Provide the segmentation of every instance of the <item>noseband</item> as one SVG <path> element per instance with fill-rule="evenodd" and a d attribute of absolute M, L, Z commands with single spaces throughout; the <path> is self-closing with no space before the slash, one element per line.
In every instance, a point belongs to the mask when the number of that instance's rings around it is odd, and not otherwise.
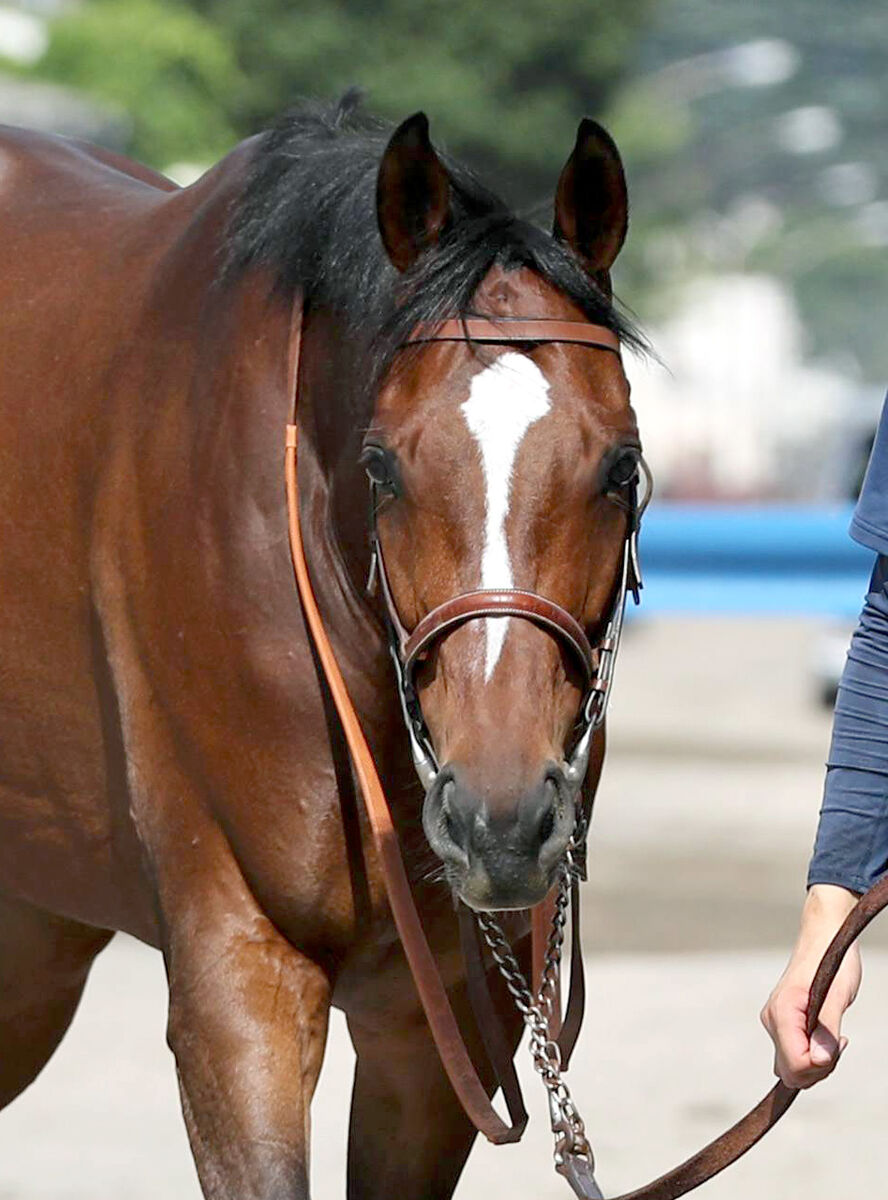
<path fill-rule="evenodd" d="M 583 675 L 584 691 L 573 748 L 562 769 L 569 786 L 578 793 L 588 766 L 592 736 L 604 720 L 615 658 L 621 636 L 627 591 L 632 593 L 637 604 L 642 584 L 637 549 L 640 520 L 651 494 L 651 475 L 643 459 L 639 458 L 639 470 L 645 481 L 644 495 L 638 499 L 638 476 L 626 485 L 627 528 L 623 547 L 621 571 L 602 638 L 594 648 L 580 622 L 562 606 L 538 593 L 521 589 L 480 589 L 464 592 L 441 603 L 421 619 L 411 632 L 401 622 L 389 580 L 377 527 L 378 485 L 371 478 L 370 535 L 372 555 L 369 589 L 378 578 L 386 610 L 391 655 L 395 665 L 402 708 L 416 770 L 427 791 L 434 782 L 439 768 L 415 685 L 415 671 L 444 637 L 469 621 L 495 617 L 514 617 L 530 621 L 557 639 L 569 652 Z M 570 343 L 614 354 L 621 360 L 619 337 L 606 327 L 584 322 L 515 318 L 468 318 L 448 320 L 437 326 L 420 326 L 404 345 L 441 341 L 489 344 Z"/>

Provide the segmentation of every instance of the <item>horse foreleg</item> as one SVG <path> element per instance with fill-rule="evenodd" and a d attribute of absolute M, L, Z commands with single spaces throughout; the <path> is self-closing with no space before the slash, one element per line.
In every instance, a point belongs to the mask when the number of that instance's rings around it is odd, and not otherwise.
<path fill-rule="evenodd" d="M 207 924 L 194 916 L 173 933 L 167 955 L 170 982 L 169 1043 L 174 1053 L 187 1128 L 203 1191 L 208 1200 L 303 1200 L 308 1194 L 309 1107 L 323 1056 L 328 1019 L 329 987 L 324 971 L 293 948 L 263 915 L 230 912 L 205 914 Z"/>
<path fill-rule="evenodd" d="M 64 1035 L 78 1005 L 93 959 L 112 937 L 111 932 L 92 928 L 40 910 L 20 901 L 0 896 L 0 1108 L 11 1101 L 33 1081 L 49 1059 Z"/>
<path fill-rule="evenodd" d="M 349 1027 L 357 1057 L 350 1126 L 348 1168 L 348 1200 L 450 1200 L 477 1133 L 452 1090 L 421 1011 L 406 1028 L 389 1025 L 384 1014 L 378 1024 L 349 1019 Z M 453 1006 L 469 1048 L 490 1093 L 495 1085 L 475 1033 L 464 992 L 452 994 Z M 512 1043 L 516 1045 L 522 1029 L 512 1006 L 501 1005 L 501 1017 Z"/>

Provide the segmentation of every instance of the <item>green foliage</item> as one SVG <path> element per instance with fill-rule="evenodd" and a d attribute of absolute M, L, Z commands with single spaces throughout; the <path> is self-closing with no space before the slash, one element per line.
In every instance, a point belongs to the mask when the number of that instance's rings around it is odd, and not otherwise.
<path fill-rule="evenodd" d="M 853 357 L 863 377 L 882 381 L 888 372 L 888 349 L 877 327 L 885 307 L 886 235 L 870 232 L 869 225 L 888 225 L 888 178 L 884 170 L 885 113 L 888 109 L 888 31 L 883 0 L 786 0 L 778 4 L 754 0 L 663 0 L 641 42 L 640 61 L 646 72 L 615 104 L 614 132 L 629 159 L 634 221 L 619 281 L 632 303 L 650 315 L 690 274 L 750 270 L 773 274 L 791 286 L 808 331 L 810 352 L 848 364 Z M 767 83 L 732 77 L 724 52 L 770 38 L 792 57 L 792 69 Z M 834 123 L 835 137 L 804 149 L 786 137 L 787 121 L 806 113 L 823 120 L 823 110 Z M 622 136 L 619 115 L 640 101 L 657 116 L 648 124 L 652 154 L 646 154 L 643 115 L 629 139 Z M 836 172 L 848 171 L 877 182 L 875 191 L 841 195 L 835 186 Z M 749 215 L 758 209 L 759 229 Z"/>
<path fill-rule="evenodd" d="M 515 202 L 524 205 L 552 195 L 556 174 L 570 150 L 579 117 L 600 114 L 628 67 L 639 30 L 654 0 L 557 0 L 515 0 L 507 6 L 458 0 L 307 0 L 296 7 L 288 0 L 197 0 L 201 12 L 227 31 L 249 82 L 243 107 L 236 113 L 240 129 L 251 132 L 300 95 L 335 96 L 353 84 L 366 89 L 371 109 L 398 121 L 421 107 L 430 114 L 434 135 L 507 188 Z"/>
<path fill-rule="evenodd" d="M 521 206 L 551 198 L 557 173 L 571 148 L 578 119 L 585 114 L 600 116 L 628 67 L 639 30 L 655 0 L 558 0 L 514 0 L 507 8 L 459 0 L 233 0 L 85 0 L 53 21 L 49 52 L 35 70 L 41 77 L 77 87 L 129 114 L 133 129 L 131 152 L 158 167 L 182 158 L 210 162 L 237 140 L 263 127 L 302 96 L 333 98 L 354 84 L 366 89 L 370 109 L 398 121 L 421 107 L 429 113 L 436 138 L 483 170 Z"/>
<path fill-rule="evenodd" d="M 430 115 L 434 139 L 470 162 L 517 206 L 546 211 L 580 116 L 595 115 L 612 129 L 628 166 L 633 231 L 615 274 L 618 291 L 648 317 L 665 308 L 686 278 L 702 271 L 765 270 L 791 285 L 810 330 L 812 349 L 842 358 L 852 349 L 865 375 L 874 378 L 888 371 L 886 343 L 876 330 L 884 293 L 884 253 L 870 227 L 888 213 L 882 143 L 888 99 L 888 28 L 881 0 L 718 0 L 513 0 L 507 5 L 463 0 L 91 0 L 83 0 L 53 21 L 49 51 L 33 73 L 80 89 L 130 117 L 132 154 L 158 167 L 186 159 L 208 164 L 303 96 L 334 97 L 353 84 L 367 90 L 369 109 L 398 121 L 421 107 Z M 796 69 L 764 86 L 746 86 L 725 67 L 725 51 L 741 43 L 778 38 L 796 59 Z M 805 155 L 781 144 L 778 125 L 784 114 L 811 106 L 833 109 L 842 131 L 838 145 Z M 873 165 L 880 184 L 870 211 L 828 195 L 828 168 L 850 163 Z M 757 208 L 768 216 L 757 231 L 747 218 Z"/>
<path fill-rule="evenodd" d="M 78 88 L 128 115 L 132 129 L 131 152 L 140 159 L 161 168 L 179 159 L 210 163 L 237 140 L 237 129 L 230 115 L 233 99 L 244 90 L 245 83 L 226 35 L 210 21 L 173 0 L 93 0 L 62 15 L 53 22 L 49 50 L 36 69 L 42 77 Z"/>

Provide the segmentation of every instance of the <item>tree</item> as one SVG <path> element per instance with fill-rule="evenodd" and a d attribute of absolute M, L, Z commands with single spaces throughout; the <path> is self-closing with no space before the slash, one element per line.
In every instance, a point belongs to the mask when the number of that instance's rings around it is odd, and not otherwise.
<path fill-rule="evenodd" d="M 640 42 L 639 73 L 615 106 L 614 134 L 630 152 L 634 231 L 621 264 L 623 286 L 633 303 L 650 313 L 655 302 L 664 308 L 675 299 L 673 285 L 702 272 L 755 270 L 774 275 L 791 286 L 808 332 L 812 356 L 830 356 L 875 382 L 888 378 L 888 342 L 879 332 L 884 306 L 888 240 L 888 181 L 883 168 L 888 79 L 884 69 L 888 32 L 882 0 L 781 0 L 780 4 L 750 4 L 748 0 L 666 0 Z M 643 93 L 658 116 L 648 127 L 651 139 L 666 139 L 668 151 L 644 158 L 644 120 L 630 120 L 631 137 L 623 133 L 622 121 Z"/>
<path fill-rule="evenodd" d="M 296 6 L 287 0 L 195 0 L 200 12 L 227 30 L 249 84 L 237 121 L 242 131 L 253 130 L 300 94 L 332 96 L 355 84 L 367 90 L 371 108 L 398 121 L 421 107 L 429 114 L 435 135 L 506 187 L 516 202 L 527 205 L 552 194 L 556 174 L 571 148 L 577 122 L 582 115 L 601 115 L 631 62 L 635 42 L 654 0 L 558 0 L 514 0 L 508 6 L 453 0 L 311 0 Z"/>
<path fill-rule="evenodd" d="M 633 46 L 655 0 L 514 0 L 509 6 L 476 4 L 475 0 L 337 0 L 192 0 L 87 0 L 53 22 L 49 53 L 36 69 L 43 76 L 78 87 L 129 112 L 133 123 L 133 152 L 159 167 L 181 158 L 213 159 L 232 142 L 263 127 L 303 95 L 334 98 L 352 84 L 366 89 L 369 109 L 397 121 L 420 108 L 428 111 L 436 138 L 477 166 L 521 206 L 551 197 L 557 172 L 570 151 L 579 117 L 601 116 L 632 60 Z"/>
<path fill-rule="evenodd" d="M 230 113 L 247 87 L 228 38 L 211 20 L 171 0 L 91 0 L 78 7 L 64 11 L 52 23 L 48 52 L 31 70 L 34 75 L 74 87 L 126 114 L 132 129 L 129 150 L 134 156 L 161 169 L 180 159 L 208 164 L 227 151 L 238 139 L 238 129 Z"/>

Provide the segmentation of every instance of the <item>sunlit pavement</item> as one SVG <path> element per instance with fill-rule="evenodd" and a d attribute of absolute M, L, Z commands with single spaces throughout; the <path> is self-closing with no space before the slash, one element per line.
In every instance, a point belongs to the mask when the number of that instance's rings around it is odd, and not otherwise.
<path fill-rule="evenodd" d="M 690 1154 L 744 1112 L 771 1085 L 770 1052 L 756 1015 L 784 960 L 803 887 L 803 872 L 816 817 L 830 719 L 816 705 L 806 670 L 817 624 L 672 622 L 630 629 L 615 698 L 610 754 L 593 830 L 592 876 L 584 904 L 590 1008 L 569 1081 L 598 1152 L 599 1180 L 607 1196 L 638 1186 Z M 171 1059 L 164 1043 L 165 991 L 160 956 L 120 937 L 98 961 L 72 1031 L 38 1082 L 0 1117 L 0 1200 L 199 1200 L 182 1125 Z M 851 1042 L 836 1077 L 801 1098 L 779 1127 L 742 1162 L 696 1193 L 714 1200 L 823 1200 L 884 1193 L 883 1131 L 888 1107 L 888 1032 L 883 1019 L 888 987 L 888 930 L 875 928 L 865 960 L 865 985 L 847 1024 Z M 526 1048 L 520 1053 L 532 1125 L 520 1147 L 477 1147 L 456 1196 L 469 1200 L 506 1187 L 517 1200 L 567 1200 L 568 1186 L 552 1172 L 544 1102 L 538 1082 L 528 1076 Z M 351 1055 L 342 1022 L 336 1020 L 314 1109 L 313 1180 L 316 1199 L 344 1196 L 344 1154 Z"/>

